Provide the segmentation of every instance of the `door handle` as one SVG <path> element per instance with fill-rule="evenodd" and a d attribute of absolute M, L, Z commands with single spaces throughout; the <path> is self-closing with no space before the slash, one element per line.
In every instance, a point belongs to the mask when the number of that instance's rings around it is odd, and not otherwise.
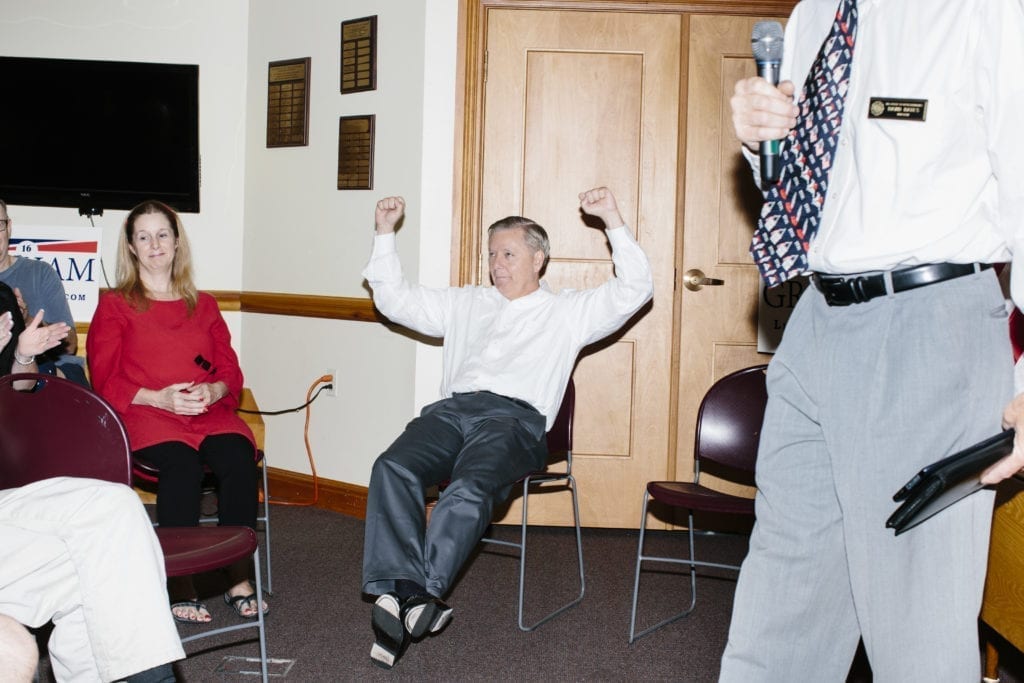
<path fill-rule="evenodd" d="M 703 286 L 719 286 L 724 285 L 724 280 L 706 277 L 705 273 L 698 269 L 690 269 L 684 275 L 684 286 L 691 291 L 697 291 L 701 290 Z"/>

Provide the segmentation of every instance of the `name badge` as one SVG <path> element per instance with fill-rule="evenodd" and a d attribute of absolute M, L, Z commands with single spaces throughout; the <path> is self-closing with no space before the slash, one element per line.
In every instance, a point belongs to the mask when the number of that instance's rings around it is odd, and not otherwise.
<path fill-rule="evenodd" d="M 926 121 L 928 100 L 872 97 L 869 102 L 868 119 L 889 119 L 915 121 Z"/>

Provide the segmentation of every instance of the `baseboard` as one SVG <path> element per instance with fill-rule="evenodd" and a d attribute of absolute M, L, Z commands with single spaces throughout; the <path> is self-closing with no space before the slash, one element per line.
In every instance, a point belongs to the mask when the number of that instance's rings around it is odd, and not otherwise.
<path fill-rule="evenodd" d="M 319 493 L 315 507 L 334 511 L 361 519 L 365 519 L 368 488 L 366 487 L 317 477 Z M 268 467 L 268 482 L 271 502 L 299 503 L 312 500 L 314 495 L 313 480 L 312 476 L 272 467 Z"/>

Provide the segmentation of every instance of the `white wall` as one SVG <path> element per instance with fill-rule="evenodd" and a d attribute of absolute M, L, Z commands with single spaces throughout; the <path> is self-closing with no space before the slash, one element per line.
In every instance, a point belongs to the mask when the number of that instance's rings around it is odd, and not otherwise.
<path fill-rule="evenodd" d="M 374 204 L 381 196 L 400 194 L 406 198 L 408 215 L 398 242 L 407 276 L 432 284 L 448 284 L 450 269 L 452 162 L 457 0 L 350 0 L 340 4 L 336 0 L 250 1 L 249 82 L 243 290 L 355 297 L 369 297 L 360 273 L 371 249 Z M 367 484 L 371 463 L 423 404 L 437 398 L 440 377 L 439 351 L 377 324 L 244 314 L 242 360 L 249 383 L 264 410 L 301 404 L 311 383 L 329 368 L 337 371 L 338 396 L 318 398 L 311 413 L 310 441 L 319 475 L 355 484 Z M 265 143 L 267 62 L 311 56 L 309 146 L 267 149 Z M 338 116 L 376 114 L 373 191 L 336 190 Z M 378 35 L 377 90 L 340 95 L 340 22 L 376 14 Z M 268 455 L 273 466 L 309 473 L 303 442 L 303 414 L 266 418 Z"/>
<path fill-rule="evenodd" d="M 9 56 L 123 60 L 198 64 L 200 68 L 200 126 L 203 179 L 200 213 L 182 215 L 193 248 L 197 283 L 201 289 L 240 289 L 242 276 L 241 244 L 243 223 L 244 149 L 246 118 L 245 80 L 248 0 L 179 0 L 174 2 L 87 0 L 46 0 L 38 2 L 1 1 L 0 6 L 0 51 Z M 71 226 L 89 224 L 75 209 L 11 206 L 10 212 L 16 226 L 39 225 Z M 107 274 L 113 280 L 118 232 L 126 211 L 108 211 L 93 220 L 102 228 L 102 255 Z M 17 106 L 17 93 L 6 92 L 4 106 Z"/>
<path fill-rule="evenodd" d="M 53 0 L 0 0 L 0 51 L 7 55 L 195 63 L 200 64 L 201 148 L 203 165 L 202 212 L 183 216 L 193 248 L 199 288 L 368 297 L 360 274 L 372 244 L 373 207 L 380 195 L 403 194 L 410 212 L 400 236 L 400 250 L 407 275 L 433 285 L 447 285 L 450 274 L 451 212 L 457 0 Z M 226 315 L 250 386 L 264 410 L 301 405 L 311 383 L 330 367 L 338 371 L 338 396 L 315 401 L 309 433 L 319 475 L 356 484 L 367 484 L 371 462 L 422 405 L 436 398 L 440 379 L 440 352 L 378 324 L 230 313 Z M 311 56 L 311 106 L 309 147 L 266 149 L 265 141 L 267 67 L 270 61 Z M 375 189 L 369 192 L 336 190 L 338 116 L 376 113 Z M 372 15 L 378 16 L 378 86 L 375 91 L 340 95 L 340 22 Z M 273 466 L 308 473 L 303 437 L 303 413 L 266 418 L 268 456 Z M 11 206 L 17 225 L 78 225 L 87 221 L 73 209 Z M 116 239 L 125 211 L 110 211 L 95 220 L 102 227 L 104 263 L 112 279 Z"/>

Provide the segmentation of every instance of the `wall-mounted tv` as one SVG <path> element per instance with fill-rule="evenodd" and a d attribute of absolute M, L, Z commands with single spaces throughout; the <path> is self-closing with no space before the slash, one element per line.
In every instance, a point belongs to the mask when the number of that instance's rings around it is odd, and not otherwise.
<path fill-rule="evenodd" d="M 199 212 L 200 184 L 198 65 L 12 57 L 0 57 L 0 85 L 4 99 L 0 107 L 0 198 L 11 204 L 76 207 L 83 213 L 98 213 L 105 209 L 129 209 L 144 199 L 157 198 L 184 212 Z"/>

